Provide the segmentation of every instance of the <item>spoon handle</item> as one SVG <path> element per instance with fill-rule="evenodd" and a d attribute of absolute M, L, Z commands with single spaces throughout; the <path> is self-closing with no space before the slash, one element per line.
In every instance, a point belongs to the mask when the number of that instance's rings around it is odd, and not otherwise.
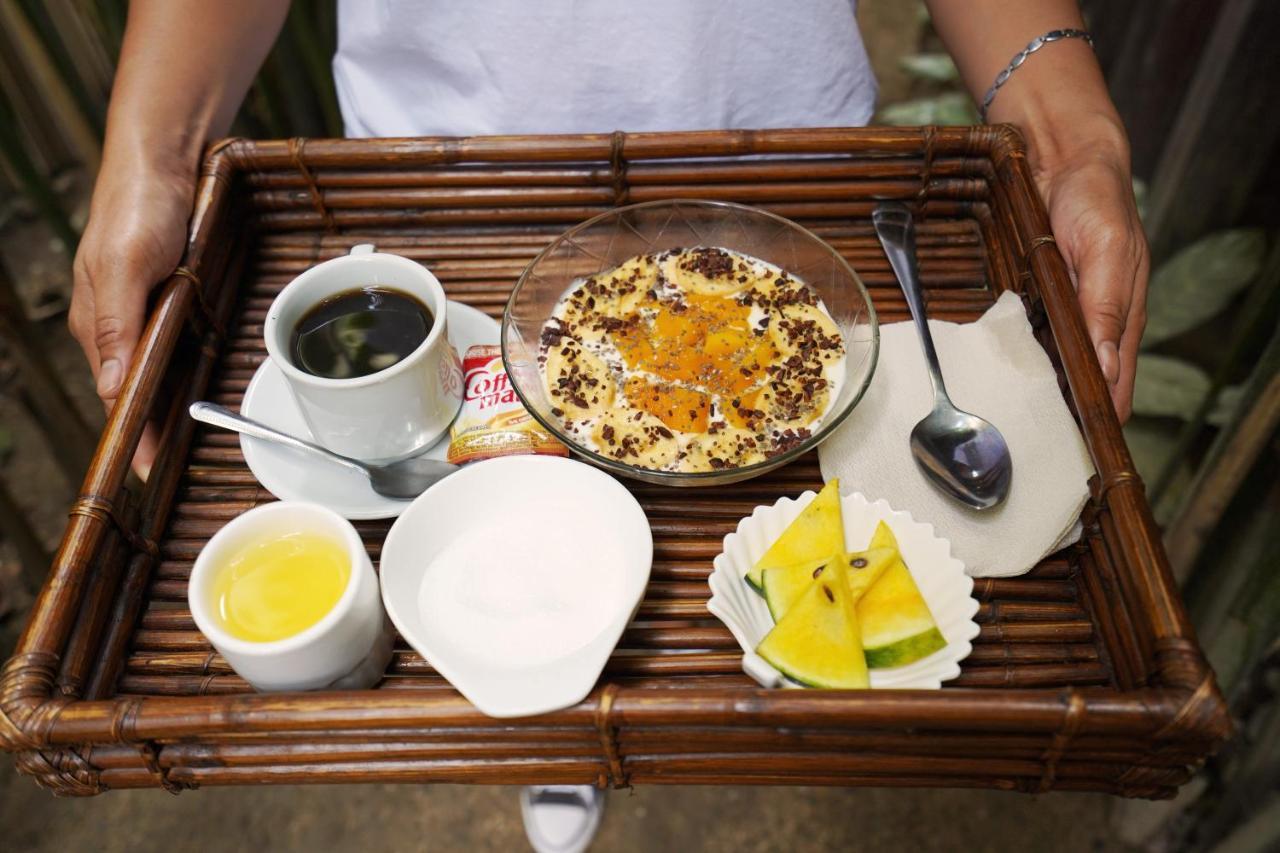
<path fill-rule="evenodd" d="M 894 202 L 886 202 L 878 205 L 873 212 L 872 219 L 880 242 L 902 288 L 920 338 L 935 395 L 940 400 L 948 400 L 938 358 L 926 317 L 918 275 L 914 225 L 910 211 L 905 205 Z"/>
<path fill-rule="evenodd" d="M 357 461 L 333 452 L 320 446 L 277 430 L 262 423 L 245 417 L 213 403 L 202 401 L 192 403 L 189 409 L 190 416 L 198 421 L 253 437 L 274 442 L 300 450 L 322 456 L 368 476 L 368 469 Z"/>

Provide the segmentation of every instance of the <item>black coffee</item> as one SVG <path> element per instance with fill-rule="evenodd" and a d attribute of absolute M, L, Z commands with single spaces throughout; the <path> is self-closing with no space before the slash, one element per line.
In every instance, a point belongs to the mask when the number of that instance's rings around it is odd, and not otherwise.
<path fill-rule="evenodd" d="M 308 373 L 325 378 L 341 379 L 365 376 L 391 367 L 413 352 L 426 338 L 433 324 L 433 318 L 428 308 L 414 297 L 404 292 L 382 287 L 366 287 L 335 294 L 310 309 L 296 325 L 291 339 L 290 356 L 293 364 Z"/>

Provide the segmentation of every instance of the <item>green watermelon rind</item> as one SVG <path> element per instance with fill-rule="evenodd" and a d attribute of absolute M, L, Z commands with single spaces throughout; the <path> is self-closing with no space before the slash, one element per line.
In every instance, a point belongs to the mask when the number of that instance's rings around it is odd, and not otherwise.
<path fill-rule="evenodd" d="M 822 689 L 866 689 L 866 686 L 835 685 L 821 682 L 821 680 L 803 677 L 774 661 L 766 653 L 756 652 L 788 680 L 804 687 Z"/>
<path fill-rule="evenodd" d="M 862 689 L 856 687 L 836 686 L 822 683 L 815 680 L 807 680 L 792 673 L 778 666 L 771 661 L 770 665 L 774 666 L 783 677 L 792 682 L 803 687 L 821 689 Z"/>
<path fill-rule="evenodd" d="M 760 591 L 763 596 L 771 617 L 775 625 L 781 620 L 782 616 L 777 610 L 777 602 L 770 597 L 767 590 L 762 587 Z"/>
<path fill-rule="evenodd" d="M 875 648 L 864 647 L 864 654 L 868 667 L 872 669 L 883 669 L 903 666 L 919 660 L 947 646 L 947 642 L 937 627 L 932 627 L 925 631 Z"/>
<path fill-rule="evenodd" d="M 796 570 L 801 571 L 811 578 L 816 576 L 812 574 L 820 565 L 824 568 L 832 558 L 823 558 L 792 567 L 776 567 L 766 568 L 761 574 L 766 578 L 761 588 L 761 593 L 765 600 L 766 605 L 775 624 L 779 622 L 784 614 L 779 612 L 779 604 L 775 596 L 771 596 L 769 591 L 770 585 L 767 579 L 767 573 L 782 570 Z"/>

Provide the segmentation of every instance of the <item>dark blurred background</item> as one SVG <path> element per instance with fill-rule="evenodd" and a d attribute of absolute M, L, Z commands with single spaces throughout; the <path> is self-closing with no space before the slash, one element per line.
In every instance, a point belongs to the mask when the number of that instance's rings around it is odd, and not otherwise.
<path fill-rule="evenodd" d="M 962 792 L 674 792 L 615 797 L 600 847 L 655 850 L 678 838 L 717 848 L 777 848 L 797 838 L 787 832 L 800 816 L 836 806 L 841 822 L 808 835 L 809 846 L 876 847 L 891 840 L 918 849 L 1024 849 L 1031 833 L 1035 849 L 1280 850 L 1280 556 L 1280 236 L 1280 119 L 1273 96 L 1280 79 L 1280 4 L 1272 0 L 1084 0 L 1083 5 L 1100 60 L 1132 140 L 1136 191 L 1155 258 L 1133 419 L 1125 430 L 1200 635 L 1239 722 L 1237 736 L 1172 803 L 1134 803 L 1058 795 L 1045 799 Z M 67 509 L 92 454 L 103 416 L 78 349 L 65 329 L 71 264 L 97 166 L 108 95 L 125 19 L 125 0 L 0 0 L 0 659 L 9 653 L 59 538 Z M 118 793 L 90 802 L 56 803 L 0 762 L 0 820 L 19 847 L 133 849 L 150 842 L 168 849 L 231 849 L 256 840 L 277 849 L 338 845 L 345 829 L 395 805 L 449 812 L 434 818 L 393 819 L 362 845 L 401 848 L 428 828 L 447 845 L 496 847 L 520 839 L 514 796 L 492 790 L 445 794 L 387 788 L 337 795 L 299 789 L 273 790 L 261 800 L 226 792 L 189 795 L 180 809 L 160 794 Z M 254 137 L 337 136 L 342 130 L 328 65 L 337 36 L 332 0 L 295 0 L 287 24 L 237 119 L 235 133 Z M 859 15 L 881 86 L 880 123 L 965 125 L 978 119 L 919 2 L 863 0 Z M 195 802 L 207 796 L 220 812 L 216 838 L 180 831 L 212 820 Z M 869 831 L 847 810 L 871 805 L 880 822 Z M 264 822 L 257 810 L 268 802 L 279 820 Z M 742 823 L 764 827 L 753 835 L 740 832 Z M 738 826 L 716 827 L 722 813 Z"/>

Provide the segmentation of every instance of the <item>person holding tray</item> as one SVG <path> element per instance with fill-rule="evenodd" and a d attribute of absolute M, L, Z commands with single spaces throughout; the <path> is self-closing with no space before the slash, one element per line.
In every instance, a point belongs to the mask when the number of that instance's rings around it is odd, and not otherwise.
<path fill-rule="evenodd" d="M 621 0 L 474 0 L 465 4 L 435 0 L 339 0 L 339 44 L 332 68 L 348 136 L 464 135 L 843 126 L 862 125 L 872 118 L 876 88 L 855 16 L 856 0 L 813 0 L 784 4 L 763 0 L 625 2 Z M 70 328 L 84 350 L 102 399 L 109 408 L 121 390 L 143 328 L 148 292 L 177 266 L 182 255 L 203 148 L 225 133 L 284 22 L 289 0 L 133 0 L 111 100 L 102 160 L 87 225 L 75 261 Z M 1149 255 L 1132 193 L 1128 143 L 1074 0 L 927 0 L 934 24 L 988 121 L 1016 124 L 1027 139 L 1027 156 L 1060 249 L 1077 286 L 1082 311 L 1119 418 L 1129 417 L 1138 345 L 1144 324 Z M 598 825 L 601 799 L 591 788 L 527 789 L 524 799 L 526 825 L 538 850 L 581 850 Z M 144 477 L 154 454 L 154 436 L 146 435 L 134 465 Z"/>

